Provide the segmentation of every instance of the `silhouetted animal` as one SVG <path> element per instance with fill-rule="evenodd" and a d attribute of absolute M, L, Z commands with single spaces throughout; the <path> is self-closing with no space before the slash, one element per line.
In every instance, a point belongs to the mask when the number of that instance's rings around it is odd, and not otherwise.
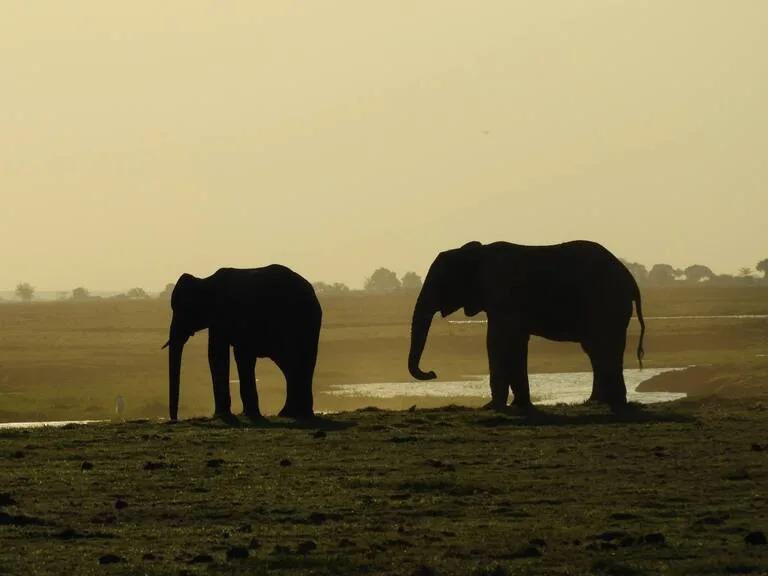
<path fill-rule="evenodd" d="M 603 246 L 590 241 L 574 241 L 548 246 L 527 246 L 498 241 L 487 245 L 472 241 L 459 248 L 439 253 L 429 270 L 413 311 L 410 350 L 408 364 L 411 375 L 421 381 L 436 378 L 436 373 L 421 371 L 419 364 L 434 313 L 438 311 L 444 317 L 463 307 L 466 315 L 473 316 L 482 311 L 487 313 L 487 345 L 492 399 L 488 406 L 499 409 L 506 406 L 511 386 L 515 405 L 527 406 L 531 404 L 527 368 L 528 341 L 531 334 L 552 340 L 579 342 L 590 358 L 593 370 L 593 387 L 590 400 L 604 402 L 616 407 L 626 405 L 626 387 L 623 375 L 623 358 L 628 324 L 635 304 L 641 328 L 637 356 L 642 368 L 644 324 L 639 288 L 627 268 Z"/>
<path fill-rule="evenodd" d="M 186 273 L 181 275 L 171 294 L 172 318 L 168 342 L 162 348 L 169 347 L 169 404 L 171 421 L 177 419 L 182 350 L 188 338 L 201 329 L 208 329 L 208 354 L 214 394 L 215 415 L 227 419 L 232 417 L 229 384 L 229 346 L 233 347 L 239 377 L 240 393 L 245 415 L 254 419 L 261 418 L 255 379 L 256 357 L 267 357 L 274 361 L 284 374 L 286 381 L 286 400 L 279 416 L 306 418 L 313 416 L 312 384 L 322 318 L 322 310 L 311 284 L 301 276 L 285 266 L 274 264 L 262 268 L 246 269 L 222 268 L 207 278 L 198 278 Z"/>

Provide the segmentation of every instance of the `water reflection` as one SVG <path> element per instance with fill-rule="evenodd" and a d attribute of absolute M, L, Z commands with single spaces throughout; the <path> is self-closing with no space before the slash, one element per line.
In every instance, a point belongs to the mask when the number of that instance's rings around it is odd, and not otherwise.
<path fill-rule="evenodd" d="M 404 382 L 342 385 L 332 387 L 328 394 L 339 396 L 376 398 L 389 399 L 399 397 L 443 397 L 447 398 L 468 397 L 490 398 L 488 375 L 466 375 L 467 380 L 457 381 Z M 592 372 L 571 372 L 563 373 L 531 374 L 529 378 L 531 393 L 535 403 L 541 405 L 582 403 L 591 394 L 592 380 Z M 643 403 L 652 403 L 670 401 L 685 397 L 685 393 L 653 392 L 636 392 L 640 383 L 661 373 L 685 369 L 683 368 L 644 368 L 643 370 L 635 369 L 625 369 L 624 375 L 628 393 L 628 400 Z"/>

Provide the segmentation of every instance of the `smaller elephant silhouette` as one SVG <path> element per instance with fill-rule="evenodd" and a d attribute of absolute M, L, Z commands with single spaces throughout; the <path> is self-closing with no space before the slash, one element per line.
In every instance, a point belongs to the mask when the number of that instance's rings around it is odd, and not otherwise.
<path fill-rule="evenodd" d="M 429 269 L 413 311 L 408 369 L 414 379 L 425 380 L 436 378 L 436 373 L 422 371 L 419 366 L 433 316 L 438 310 L 444 318 L 462 307 L 468 317 L 483 311 L 487 314 L 487 345 L 492 400 L 488 406 L 499 409 L 506 406 L 511 387 L 515 405 L 527 406 L 531 404 L 527 367 L 528 342 L 531 334 L 552 340 L 578 342 L 589 357 L 593 368 L 593 386 L 591 400 L 619 407 L 626 404 L 626 387 L 623 375 L 623 356 L 626 343 L 626 332 L 635 304 L 641 329 L 637 355 L 642 368 L 644 325 L 638 284 L 627 268 L 607 249 L 594 242 L 580 240 L 545 246 L 528 246 L 499 241 L 485 245 L 475 241 L 458 248 L 440 252 Z"/>
<path fill-rule="evenodd" d="M 245 415 L 253 419 L 261 419 L 255 375 L 257 357 L 270 358 L 280 369 L 286 378 L 286 399 L 279 416 L 310 419 L 313 415 L 313 398 L 312 389 L 322 318 L 321 306 L 310 283 L 300 275 L 285 266 L 274 264 L 265 267 L 248 269 L 222 268 L 207 278 L 199 278 L 187 273 L 181 275 L 171 294 L 172 317 L 168 340 L 163 348 L 169 347 L 169 411 L 171 420 L 176 420 L 178 415 L 181 362 L 183 348 L 187 340 L 197 331 L 208 329 L 208 356 L 214 396 L 214 415 L 224 419 L 232 419 L 229 383 L 230 361 L 230 345 L 233 349 L 239 377 L 240 393 Z"/>

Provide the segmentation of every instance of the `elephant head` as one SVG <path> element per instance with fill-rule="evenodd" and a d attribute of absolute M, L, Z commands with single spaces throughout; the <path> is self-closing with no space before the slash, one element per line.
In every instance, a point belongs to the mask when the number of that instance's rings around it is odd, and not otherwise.
<path fill-rule="evenodd" d="M 418 368 L 434 314 L 439 311 L 443 318 L 463 307 L 467 316 L 473 316 L 483 310 L 483 298 L 478 280 L 480 260 L 483 252 L 483 246 L 480 242 L 472 241 L 459 248 L 439 253 L 428 272 L 414 307 L 411 330 L 411 340 L 408 364 L 409 373 L 418 380 L 429 380 L 437 377 L 434 371 L 425 372 Z"/>
<path fill-rule="evenodd" d="M 196 332 L 209 327 L 210 321 L 210 309 L 212 301 L 211 289 L 204 280 L 185 273 L 179 279 L 172 292 L 171 299 L 171 306 L 173 314 L 169 332 L 169 338 L 162 348 L 169 347 L 169 408 L 171 420 L 177 420 L 178 411 L 181 364 L 183 348 L 188 339 Z"/>

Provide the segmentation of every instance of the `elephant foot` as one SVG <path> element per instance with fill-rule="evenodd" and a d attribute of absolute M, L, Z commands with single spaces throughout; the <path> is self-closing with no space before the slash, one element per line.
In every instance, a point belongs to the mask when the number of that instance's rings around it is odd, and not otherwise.
<path fill-rule="evenodd" d="M 292 407 L 284 406 L 279 413 L 278 416 L 281 417 L 297 419 L 310 419 L 314 417 L 314 413 L 312 409 L 306 410 L 300 410 Z"/>
<path fill-rule="evenodd" d="M 230 412 L 215 412 L 212 418 L 220 420 L 225 423 L 231 425 L 238 425 L 239 423 L 238 417 Z"/>
<path fill-rule="evenodd" d="M 523 411 L 529 411 L 534 409 L 534 406 L 530 398 L 524 399 L 519 399 L 515 398 L 512 403 L 510 407 Z"/>
<path fill-rule="evenodd" d="M 501 411 L 505 411 L 507 407 L 506 403 L 492 400 L 486 404 L 482 406 L 482 408 L 488 410 Z"/>
<path fill-rule="evenodd" d="M 251 411 L 244 412 L 243 411 L 242 416 L 254 423 L 263 423 L 267 421 L 262 414 L 258 411 L 255 412 Z"/>

